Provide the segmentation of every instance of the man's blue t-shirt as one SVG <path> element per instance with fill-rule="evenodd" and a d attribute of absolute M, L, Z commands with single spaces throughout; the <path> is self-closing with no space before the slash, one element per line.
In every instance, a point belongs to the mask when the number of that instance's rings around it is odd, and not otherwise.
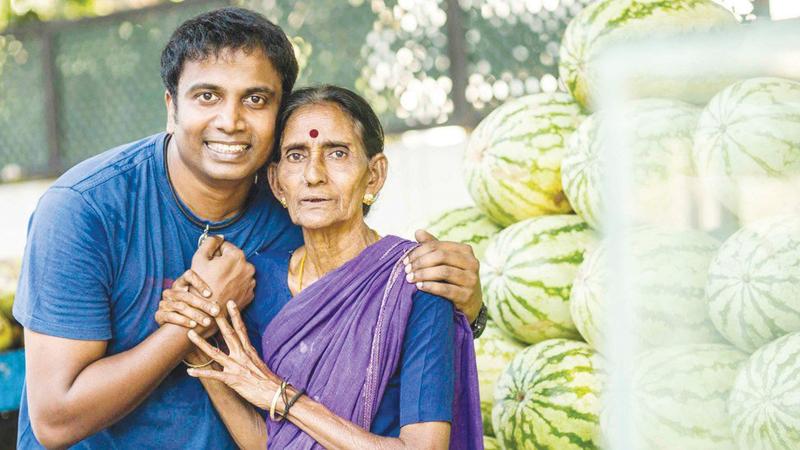
<path fill-rule="evenodd" d="M 158 328 L 154 318 L 162 292 L 189 267 L 203 229 L 181 210 L 167 178 L 164 159 L 166 135 L 162 133 L 106 152 L 77 165 L 57 180 L 42 197 L 30 221 L 21 278 L 14 307 L 14 317 L 27 329 L 43 334 L 79 340 L 102 340 L 108 342 L 107 355 L 113 355 L 133 348 Z M 170 449 L 236 448 L 199 381 L 186 375 L 186 368 L 179 364 L 140 406 L 115 424 L 75 445 L 79 449 L 149 448 Z M 224 234 L 226 240 L 240 247 L 248 257 L 261 248 L 289 251 L 302 244 L 302 236 L 261 180 L 252 191 L 245 212 L 238 218 L 212 225 L 223 226 L 211 234 Z M 19 422 L 18 448 L 41 448 L 31 429 L 24 387 Z"/>
<path fill-rule="evenodd" d="M 440 297 L 419 291 L 413 296 L 413 304 L 406 327 L 399 364 L 389 381 L 370 431 L 378 435 L 398 437 L 402 426 L 415 423 L 437 421 L 451 421 L 454 390 L 454 338 L 455 328 L 453 307 L 452 303 Z M 292 298 L 287 280 L 290 252 L 269 250 L 253 256 L 250 260 L 256 268 L 255 299 L 242 316 L 251 342 L 260 355 L 262 350 L 261 336 L 269 323 Z"/>

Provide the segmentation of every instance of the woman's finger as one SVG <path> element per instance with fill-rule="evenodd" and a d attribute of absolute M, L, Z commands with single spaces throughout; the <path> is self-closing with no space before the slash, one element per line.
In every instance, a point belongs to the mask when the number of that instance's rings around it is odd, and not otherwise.
<path fill-rule="evenodd" d="M 233 380 L 231 378 L 230 374 L 225 373 L 221 371 L 214 370 L 202 369 L 188 368 L 187 373 L 192 377 L 208 379 L 219 381 L 225 384 L 230 386 Z"/>
<path fill-rule="evenodd" d="M 269 370 L 266 365 L 249 340 L 246 328 L 235 302 L 230 301 L 227 303 L 228 313 L 234 329 L 240 340 L 245 354 L 252 363 L 260 370 L 266 374 Z"/>
<path fill-rule="evenodd" d="M 177 325 L 187 328 L 193 328 L 197 326 L 197 322 L 196 321 L 178 313 L 171 311 L 159 310 L 156 314 L 156 320 L 159 325 L 162 325 L 166 323 Z"/>
<path fill-rule="evenodd" d="M 195 344 L 201 351 L 225 368 L 232 368 L 238 365 L 238 363 L 223 352 L 217 348 L 212 346 L 194 330 L 190 330 L 187 334 L 191 342 Z"/>
<path fill-rule="evenodd" d="M 227 319 L 221 316 L 217 316 L 216 321 L 221 334 L 228 348 L 231 357 L 235 359 L 238 355 L 242 355 L 242 347 L 239 338 L 232 328 Z"/>

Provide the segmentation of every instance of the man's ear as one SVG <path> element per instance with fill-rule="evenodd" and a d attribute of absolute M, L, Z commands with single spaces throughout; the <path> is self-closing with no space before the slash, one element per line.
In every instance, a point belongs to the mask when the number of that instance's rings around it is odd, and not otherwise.
<path fill-rule="evenodd" d="M 169 90 L 165 90 L 165 105 L 167 113 L 167 118 L 166 129 L 167 133 L 173 133 L 175 126 L 177 123 L 177 108 L 173 100 L 174 100 Z"/>

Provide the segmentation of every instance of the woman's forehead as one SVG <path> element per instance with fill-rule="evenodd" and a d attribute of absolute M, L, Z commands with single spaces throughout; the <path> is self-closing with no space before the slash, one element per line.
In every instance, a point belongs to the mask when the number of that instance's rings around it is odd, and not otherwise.
<path fill-rule="evenodd" d="M 319 103 L 300 107 L 289 119 L 286 125 L 285 133 L 291 134 L 296 136 L 303 135 L 312 138 L 331 138 L 330 134 L 341 135 L 352 135 L 355 131 L 351 117 L 338 106 L 328 103 Z"/>

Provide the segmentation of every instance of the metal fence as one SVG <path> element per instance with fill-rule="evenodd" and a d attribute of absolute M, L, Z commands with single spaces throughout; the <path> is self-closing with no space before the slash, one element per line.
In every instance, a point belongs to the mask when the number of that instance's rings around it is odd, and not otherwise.
<path fill-rule="evenodd" d="M 281 25 L 294 42 L 302 69 L 298 86 L 330 82 L 357 90 L 373 104 L 389 133 L 438 124 L 474 125 L 482 115 L 507 98 L 557 88 L 558 43 L 569 21 L 589 0 L 338 0 L 189 0 L 74 22 L 47 23 L 10 30 L 0 37 L 0 181 L 54 175 L 97 152 L 164 129 L 163 87 L 159 75 L 159 53 L 172 31 L 183 21 L 206 10 L 233 4 L 255 9 Z"/>

